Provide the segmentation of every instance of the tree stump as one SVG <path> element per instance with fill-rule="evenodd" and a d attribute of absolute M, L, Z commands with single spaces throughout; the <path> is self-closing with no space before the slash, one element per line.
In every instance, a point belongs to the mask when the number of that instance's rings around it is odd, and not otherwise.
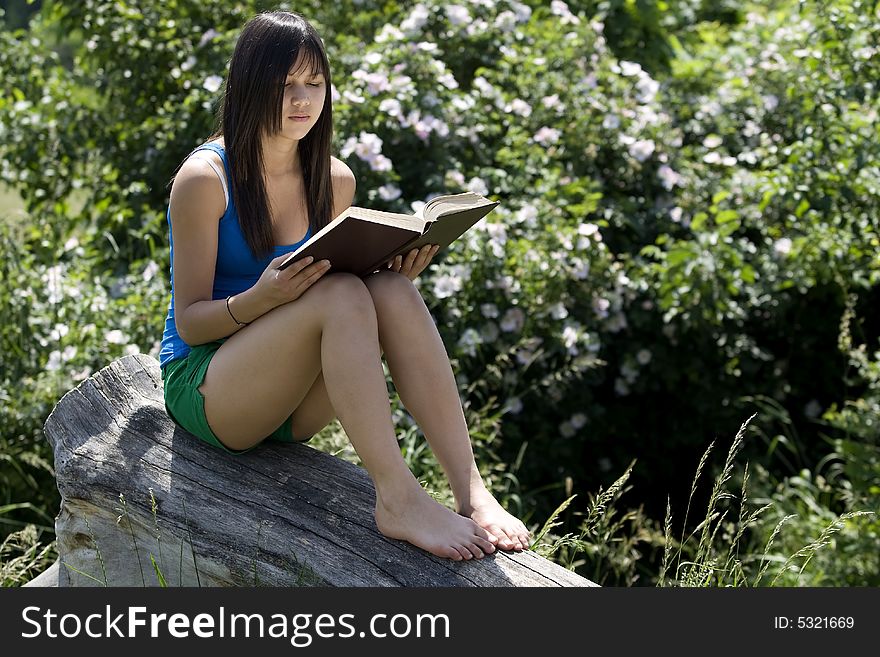
<path fill-rule="evenodd" d="M 231 455 L 206 445 L 175 425 L 165 413 L 159 364 L 147 355 L 133 355 L 117 360 L 64 395 L 47 420 L 44 429 L 54 451 L 57 485 L 62 498 L 56 529 L 60 565 L 32 585 L 69 586 L 303 586 L 591 586 L 595 584 L 531 552 L 516 553 L 500 552 L 482 559 L 459 563 L 437 557 L 404 542 L 386 538 L 377 531 L 373 516 L 375 492 L 366 470 L 305 445 L 268 442 L 243 455 Z"/>

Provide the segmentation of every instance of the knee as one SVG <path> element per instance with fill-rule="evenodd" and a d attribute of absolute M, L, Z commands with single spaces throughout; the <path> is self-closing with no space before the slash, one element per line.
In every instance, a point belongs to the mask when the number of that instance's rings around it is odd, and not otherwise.
<path fill-rule="evenodd" d="M 366 278 L 365 284 L 378 312 L 401 312 L 412 307 L 412 304 L 422 302 L 420 294 L 411 280 L 405 276 L 391 271 L 381 271 Z"/>
<path fill-rule="evenodd" d="M 335 273 L 324 277 L 312 287 L 318 293 L 320 306 L 334 319 L 338 320 L 340 316 L 344 316 L 352 321 L 367 320 L 375 321 L 375 308 L 370 294 L 362 280 L 354 275 L 343 273 Z"/>

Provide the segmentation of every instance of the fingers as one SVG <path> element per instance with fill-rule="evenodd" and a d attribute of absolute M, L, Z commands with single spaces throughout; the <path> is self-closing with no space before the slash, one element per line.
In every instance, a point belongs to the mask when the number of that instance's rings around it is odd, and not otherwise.
<path fill-rule="evenodd" d="M 427 266 L 432 258 L 439 250 L 439 245 L 426 245 L 418 249 L 413 249 L 404 256 L 400 255 L 395 257 L 389 264 L 389 268 L 412 279 L 418 276 Z"/>
<path fill-rule="evenodd" d="M 289 274 L 291 278 L 308 266 L 313 262 L 314 258 L 312 256 L 308 256 L 295 261 L 284 270 L 282 270 Z M 273 259 L 270 263 L 269 267 L 275 269 L 290 255 L 286 254 Z"/>
<path fill-rule="evenodd" d="M 329 260 L 322 260 L 300 270 L 297 275 L 291 278 L 291 282 L 295 282 L 294 294 L 292 300 L 298 298 L 325 274 L 331 267 Z"/>

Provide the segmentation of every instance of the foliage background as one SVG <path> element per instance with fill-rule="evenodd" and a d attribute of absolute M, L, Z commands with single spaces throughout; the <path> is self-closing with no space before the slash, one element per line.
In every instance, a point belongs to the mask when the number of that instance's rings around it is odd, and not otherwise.
<path fill-rule="evenodd" d="M 538 531 L 550 517 L 537 549 L 604 584 L 691 583 L 680 564 L 695 559 L 720 576 L 713 583 L 771 583 L 756 576 L 765 563 L 779 569 L 775 584 L 876 585 L 880 582 L 877 515 L 880 492 L 878 445 L 880 390 L 878 89 L 878 2 L 867 0 L 745 2 L 686 0 L 383 2 L 294 3 L 320 29 L 333 64 L 337 150 L 358 176 L 357 204 L 408 212 L 436 193 L 471 189 L 497 197 L 503 205 L 419 279 L 453 360 L 480 461 L 495 492 Z M 291 7 L 291 3 L 85 0 L 75 3 L 6 2 L 0 41 L 0 167 L 8 198 L 0 226 L 0 520 L 7 535 L 3 563 L 29 563 L 5 581 L 20 584 L 48 562 L 57 497 L 42 423 L 61 395 L 111 360 L 135 351 L 156 355 L 168 298 L 167 183 L 182 158 L 211 132 L 226 64 L 241 25 L 257 10 Z M 693 486 L 699 457 L 713 439 L 729 440 L 752 414 L 735 455 L 751 466 L 730 473 L 730 494 Z M 406 410 L 394 403 L 404 454 L 421 479 L 440 496 L 448 493 Z M 687 540 L 700 521 L 717 522 L 717 551 L 734 545 L 742 579 L 718 564 L 716 549 Z M 338 426 L 323 436 L 326 449 L 343 449 Z M 724 513 L 731 499 L 758 515 Z M 674 572 L 664 573 L 671 549 L 679 558 Z M 725 472 L 712 458 L 699 471 Z M 691 508 L 708 508 L 705 518 L 687 515 Z"/>

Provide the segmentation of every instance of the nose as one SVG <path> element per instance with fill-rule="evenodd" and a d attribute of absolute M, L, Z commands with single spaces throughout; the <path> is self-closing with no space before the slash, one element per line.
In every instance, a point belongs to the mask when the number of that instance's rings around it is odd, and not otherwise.
<path fill-rule="evenodd" d="M 299 96 L 294 95 L 291 100 L 293 105 L 298 107 L 302 106 L 306 106 L 310 104 L 310 100 L 307 95 L 303 95 Z"/>

